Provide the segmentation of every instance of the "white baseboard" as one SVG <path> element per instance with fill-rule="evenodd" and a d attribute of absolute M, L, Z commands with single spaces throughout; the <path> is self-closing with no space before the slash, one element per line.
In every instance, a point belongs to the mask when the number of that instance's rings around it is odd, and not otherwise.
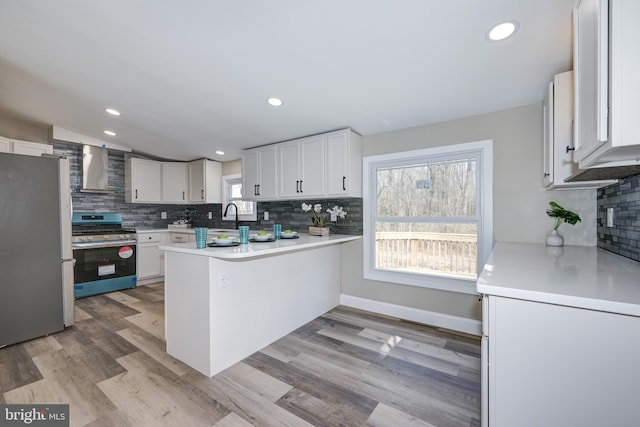
<path fill-rule="evenodd" d="M 158 276 L 156 277 L 149 278 L 143 279 L 138 279 L 137 282 L 137 286 L 141 286 L 156 283 L 165 281 L 164 280 L 164 276 Z"/>
<path fill-rule="evenodd" d="M 482 326 L 480 321 L 461 317 L 398 305 L 342 294 L 340 295 L 340 304 L 346 306 L 415 322 L 474 335 L 481 336 L 482 332 Z"/>

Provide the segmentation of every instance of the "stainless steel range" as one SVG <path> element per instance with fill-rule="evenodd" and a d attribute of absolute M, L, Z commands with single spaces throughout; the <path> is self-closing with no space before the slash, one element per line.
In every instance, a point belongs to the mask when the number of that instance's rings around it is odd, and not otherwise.
<path fill-rule="evenodd" d="M 74 297 L 76 298 L 135 287 L 137 283 L 136 268 L 136 253 L 137 237 L 135 230 L 122 228 L 122 214 L 114 213 L 74 213 L 72 219 L 72 240 L 73 256 L 76 260 L 74 271 Z"/>

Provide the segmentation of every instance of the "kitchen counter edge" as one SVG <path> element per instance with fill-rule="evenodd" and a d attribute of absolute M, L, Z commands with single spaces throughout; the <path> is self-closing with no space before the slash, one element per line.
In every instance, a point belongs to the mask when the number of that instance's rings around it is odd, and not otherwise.
<path fill-rule="evenodd" d="M 359 235 L 342 235 L 336 234 L 323 237 L 309 235 L 301 232 L 298 239 L 283 239 L 272 242 L 260 243 L 250 243 L 237 246 L 197 249 L 194 242 L 188 243 L 164 244 L 159 247 L 160 250 L 217 258 L 222 259 L 237 260 L 253 258 L 270 255 L 281 254 L 289 252 L 335 244 L 344 243 L 363 238 Z"/>
<path fill-rule="evenodd" d="M 640 316 L 640 262 L 635 261 L 596 247 L 574 246 L 566 246 L 562 248 L 549 248 L 542 244 L 497 242 L 476 283 L 476 289 L 481 294 L 491 295 L 594 310 L 634 316 Z"/>

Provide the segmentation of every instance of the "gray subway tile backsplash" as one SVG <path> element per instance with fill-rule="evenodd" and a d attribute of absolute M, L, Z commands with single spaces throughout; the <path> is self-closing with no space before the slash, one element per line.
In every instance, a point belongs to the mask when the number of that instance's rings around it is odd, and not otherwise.
<path fill-rule="evenodd" d="M 70 159 L 72 197 L 74 212 L 118 212 L 122 214 L 124 227 L 155 228 L 167 228 L 167 225 L 179 219 L 187 219 L 194 227 L 203 226 L 213 228 L 233 228 L 233 222 L 222 221 L 222 204 L 188 205 L 156 204 L 140 204 L 124 203 L 125 175 L 125 153 L 113 150 L 109 150 L 109 188 L 114 192 L 105 194 L 80 192 L 82 184 L 81 146 L 74 144 L 54 143 L 54 154 L 65 156 Z M 305 232 L 310 224 L 310 213 L 301 211 L 301 202 L 311 202 L 311 200 L 286 201 L 258 202 L 258 222 L 240 222 L 253 228 L 271 228 L 274 223 L 281 223 L 284 229 L 289 228 Z M 335 205 L 342 206 L 347 213 L 346 218 L 330 224 L 331 233 L 362 235 L 362 198 L 348 198 L 343 199 L 320 200 L 316 202 L 322 204 L 324 210 Z M 269 221 L 262 220 L 264 211 L 269 211 Z M 168 219 L 161 219 L 161 212 L 166 212 Z M 208 212 L 212 212 L 212 219 L 208 219 Z"/>
<path fill-rule="evenodd" d="M 640 261 L 640 175 L 636 175 L 621 180 L 617 183 L 603 188 L 598 189 L 597 204 L 597 221 L 598 247 L 605 249 L 625 257 Z M 614 208 L 614 227 L 607 227 L 607 208 Z"/>

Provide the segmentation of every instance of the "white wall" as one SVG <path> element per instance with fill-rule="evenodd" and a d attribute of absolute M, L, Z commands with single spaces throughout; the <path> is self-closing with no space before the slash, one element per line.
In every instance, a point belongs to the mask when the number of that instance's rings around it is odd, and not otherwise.
<path fill-rule="evenodd" d="M 575 211 L 582 217 L 583 221 L 575 226 L 564 224 L 559 230 L 568 245 L 581 245 L 596 246 L 596 189 L 546 191 L 542 186 L 542 104 L 536 104 L 472 117 L 364 137 L 363 154 L 367 156 L 489 139 L 494 140 L 494 240 L 543 243 L 546 235 L 553 225 L 553 220 L 545 214 L 549 201 L 554 200 L 566 208 Z M 476 296 L 367 280 L 362 279 L 362 241 L 349 244 L 343 252 L 342 294 L 473 319 L 480 319 L 480 305 Z"/>

